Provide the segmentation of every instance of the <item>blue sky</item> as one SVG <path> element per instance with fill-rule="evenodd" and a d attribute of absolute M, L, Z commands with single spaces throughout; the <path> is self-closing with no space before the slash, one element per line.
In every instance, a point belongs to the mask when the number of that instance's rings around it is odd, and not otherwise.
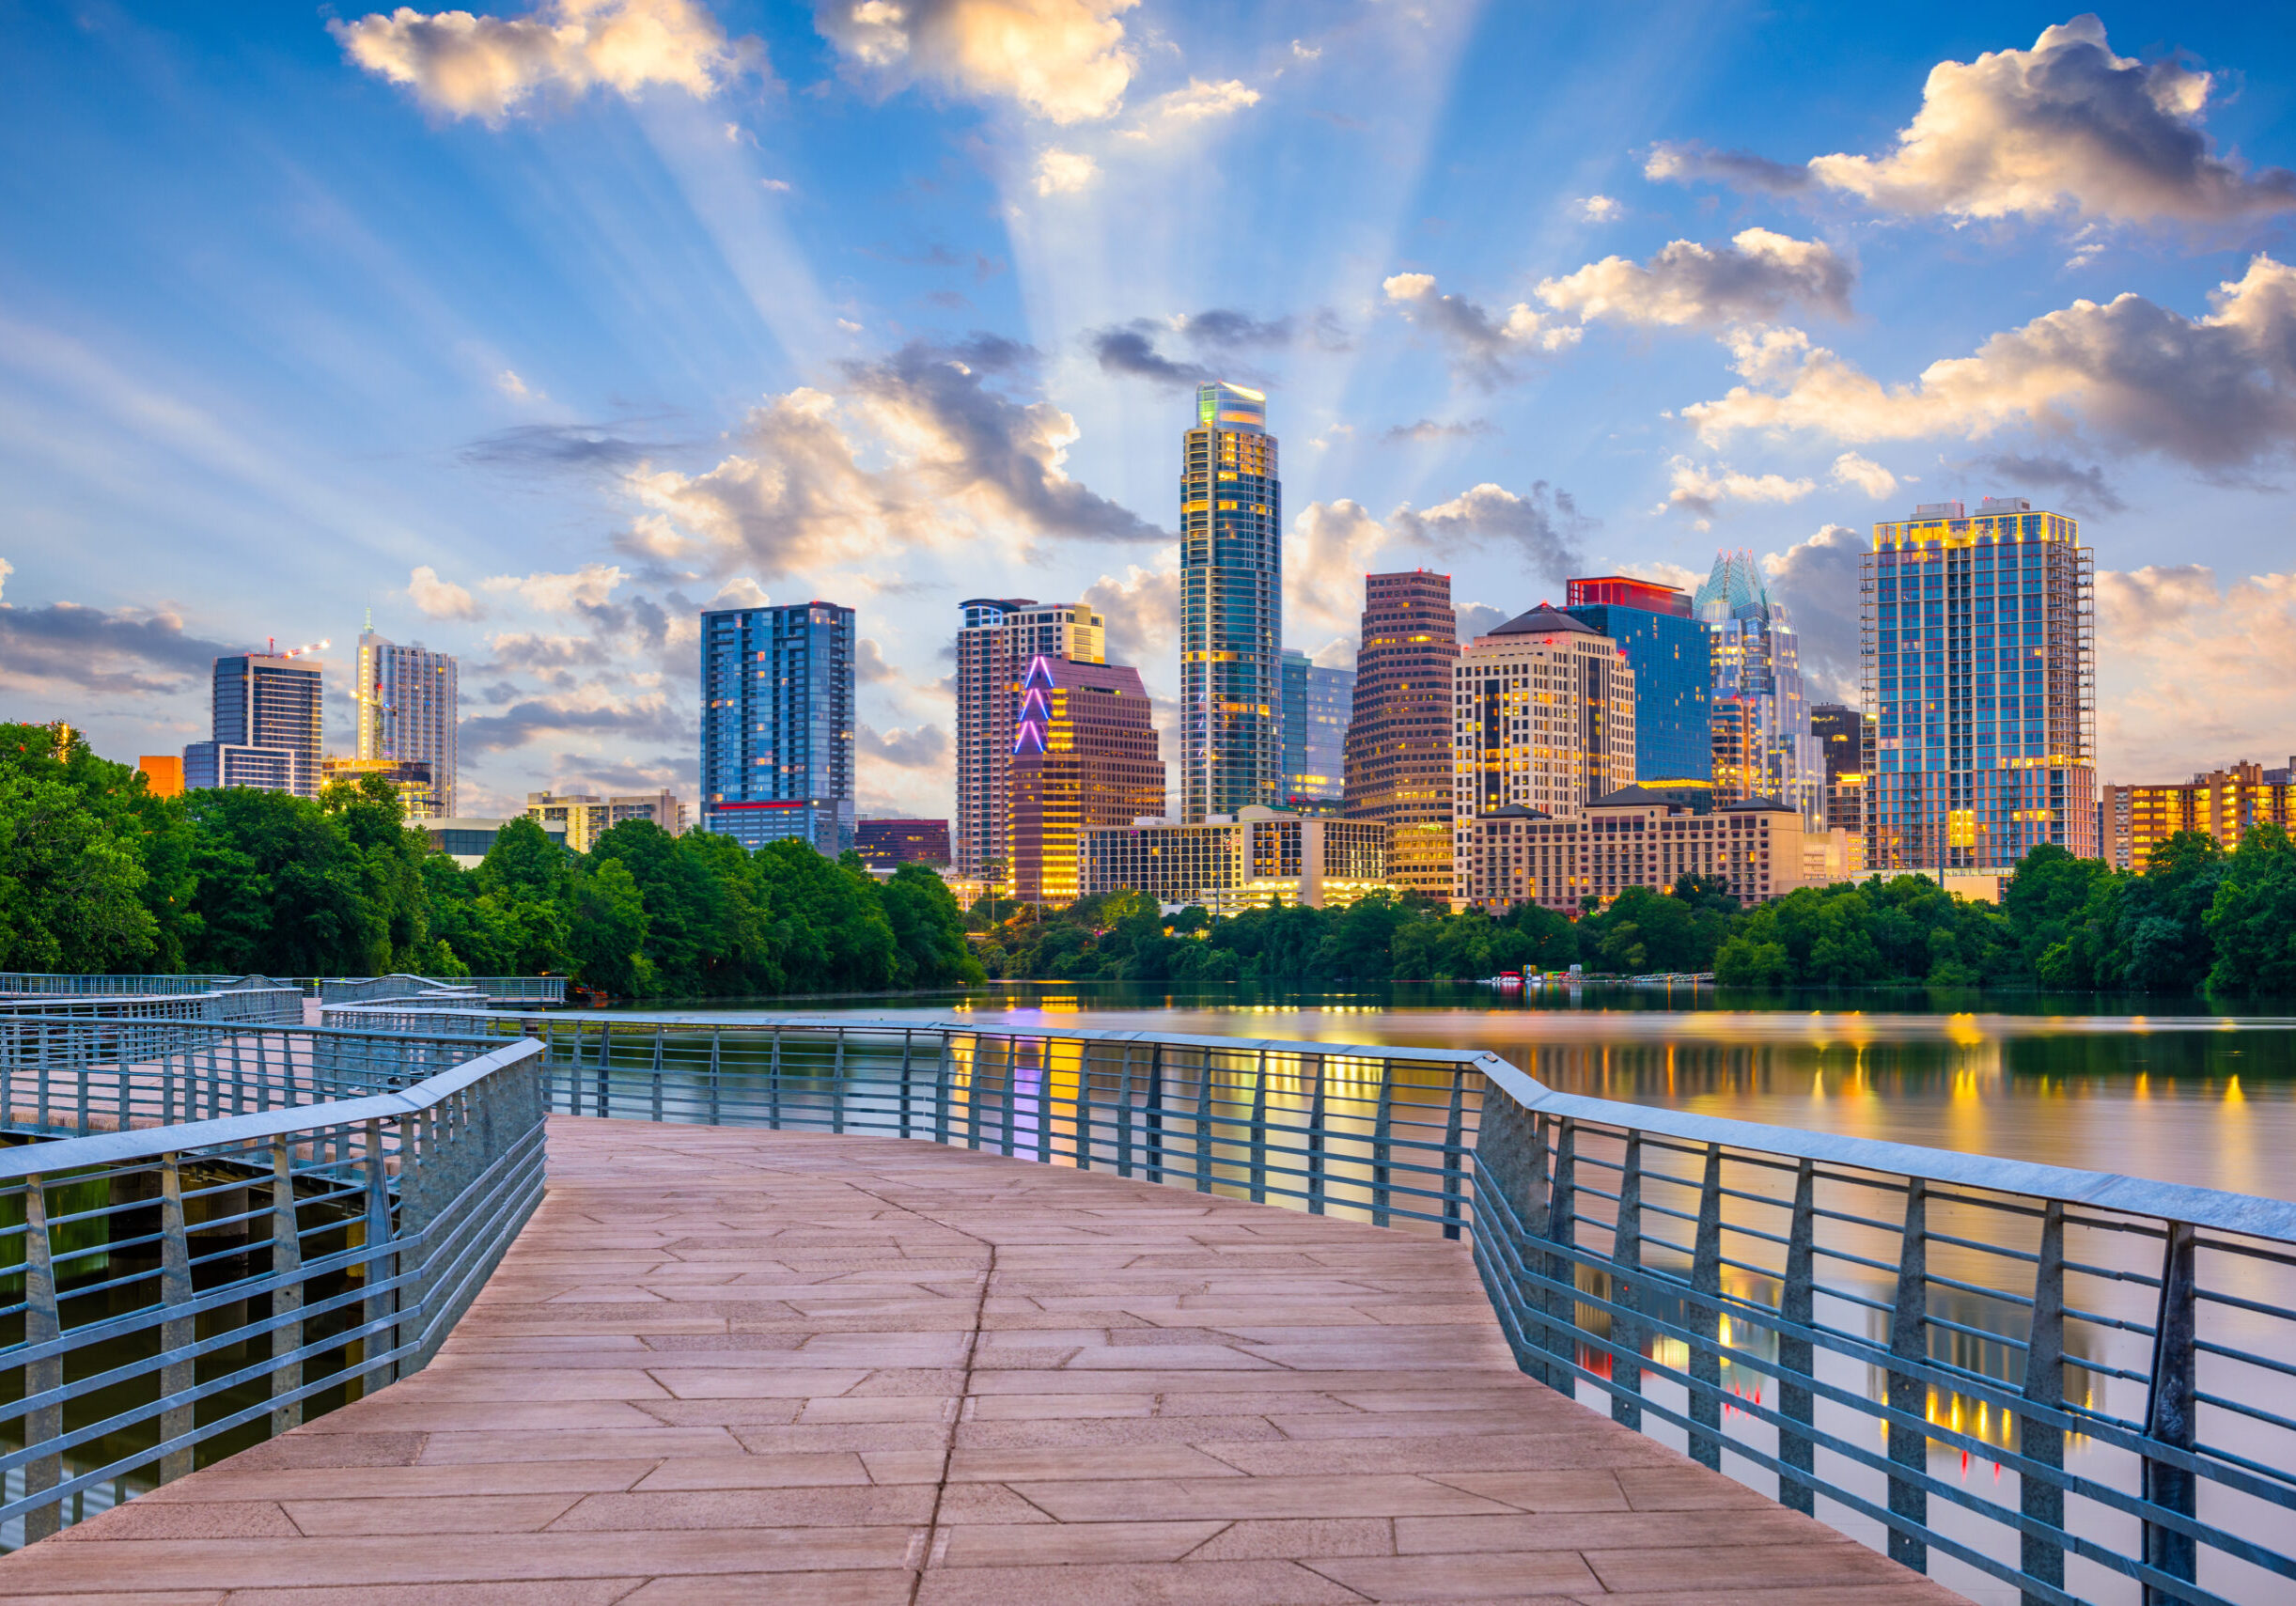
<path fill-rule="evenodd" d="M 860 611 L 863 810 L 949 812 L 949 640 L 964 596 L 1089 597 L 1160 696 L 1177 684 L 1171 605 L 1178 441 L 1199 374 L 1266 384 L 1283 455 L 1290 643 L 1346 663 L 1365 568 L 1443 568 L 1476 622 L 1559 597 L 1567 571 L 1702 576 L 1721 546 L 1762 554 L 1822 682 L 1854 679 L 1857 545 L 1916 501 L 2016 492 L 2079 516 L 2098 560 L 2105 780 L 2154 779 L 2296 748 L 2296 554 L 2288 497 L 2296 425 L 2296 52 L 2272 7 L 2132 7 L 2091 17 L 2036 8 L 1589 7 L 1339 1 L 1242 7 L 1098 0 L 841 0 L 817 8 L 695 0 L 577 0 L 477 14 L 279 5 L 0 4 L 0 714 L 82 723 L 109 754 L 171 751 L 205 734 L 207 659 L 253 645 L 332 639 L 338 664 L 362 622 L 462 656 L 465 799 L 495 808 L 534 788 L 693 787 L 694 616 L 714 600 L 834 598 Z"/>

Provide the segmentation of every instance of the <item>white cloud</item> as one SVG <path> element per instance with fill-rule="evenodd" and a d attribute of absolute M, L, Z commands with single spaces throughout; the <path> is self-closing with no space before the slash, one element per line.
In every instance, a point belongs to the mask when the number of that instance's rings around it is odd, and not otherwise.
<path fill-rule="evenodd" d="M 1898 476 L 1886 468 L 1854 452 L 1844 452 L 1835 459 L 1831 471 L 1831 480 L 1836 485 L 1856 487 L 1877 500 L 1895 494 L 1898 485 Z"/>
<path fill-rule="evenodd" d="M 1319 59 L 1322 54 L 1322 47 L 1306 45 L 1304 41 L 1294 39 L 1290 46 L 1291 54 L 1296 60 L 1308 61 Z"/>
<path fill-rule="evenodd" d="M 1788 479 L 1776 474 L 1749 475 L 1722 464 L 1701 465 L 1685 457 L 1677 457 L 1669 463 L 1671 487 L 1667 500 L 1653 512 L 1683 511 L 1707 519 L 1715 514 L 1725 501 L 1788 504 L 1811 493 L 1816 484 L 1808 478 Z"/>
<path fill-rule="evenodd" d="M 908 729 L 893 728 L 880 732 L 865 722 L 858 724 L 855 734 L 856 756 L 861 761 L 904 769 L 938 769 L 946 765 L 950 743 L 946 731 L 938 725 L 921 724 Z"/>
<path fill-rule="evenodd" d="M 2224 581 L 2206 565 L 2098 571 L 2101 735 L 2106 780 L 2137 783 L 2179 782 L 2194 772 L 2244 758 L 2274 763 L 2286 759 L 2296 725 L 2296 573 L 2274 572 Z"/>
<path fill-rule="evenodd" d="M 758 180 L 760 187 L 771 193 L 781 194 L 791 193 L 792 185 L 789 180 L 766 178 Z"/>
<path fill-rule="evenodd" d="M 1829 522 L 1807 539 L 1761 560 L 1767 586 L 1773 600 L 1783 605 L 1799 636 L 1800 659 L 1815 700 L 1854 701 L 1859 691 L 1860 657 L 1858 606 L 1861 562 L 1869 541 L 1866 536 L 1846 525 Z"/>
<path fill-rule="evenodd" d="M 1126 131 L 1124 138 L 1149 141 L 1164 131 L 1181 129 L 1234 115 L 1259 102 L 1261 94 L 1238 79 L 1208 84 L 1192 78 L 1185 86 L 1161 95 L 1143 107 L 1134 127 Z"/>
<path fill-rule="evenodd" d="M 1711 248 L 1685 240 L 1673 241 L 1644 265 L 1615 255 L 1538 286 L 1537 294 L 1547 305 L 1589 322 L 1605 317 L 1632 324 L 1673 326 L 1765 319 L 1792 303 L 1805 304 L 1838 317 L 1847 317 L 1853 270 L 1823 242 L 1797 240 L 1758 226 L 1742 230 L 1725 247 Z"/>
<path fill-rule="evenodd" d="M 1707 576 L 1670 560 L 1630 560 L 1617 566 L 1617 573 L 1686 591 L 1695 591 Z"/>
<path fill-rule="evenodd" d="M 1176 627 L 1179 605 L 1179 579 L 1177 566 L 1168 557 L 1164 566 L 1154 569 L 1128 565 L 1123 575 L 1105 574 L 1085 589 L 1079 600 L 1106 617 L 1109 661 L 1149 669 L 1159 667 L 1178 652 Z"/>
<path fill-rule="evenodd" d="M 1450 351 L 1454 373 L 1487 389 L 1518 377 L 1521 362 L 1565 350 L 1581 340 L 1579 328 L 1552 321 L 1525 304 L 1517 304 L 1499 320 L 1461 295 L 1441 294 L 1432 274 L 1412 273 L 1391 275 L 1382 283 L 1386 299 L 1415 325 L 1432 330 Z"/>
<path fill-rule="evenodd" d="M 970 98 L 1009 100 L 1033 116 L 1062 125 L 1106 118 L 1119 110 L 1136 64 L 1119 17 L 1138 0 L 820 0 L 816 11 L 817 27 L 854 64 L 896 85 L 929 79 Z"/>
<path fill-rule="evenodd" d="M 1295 517 L 1292 533 L 1286 544 L 1285 620 L 1287 632 L 1298 640 L 1340 633 L 1352 637 L 1359 628 L 1364 598 L 1364 575 L 1373 568 L 1376 553 L 1392 538 L 1387 528 L 1353 500 L 1344 499 L 1311 504 Z"/>
<path fill-rule="evenodd" d="M 7 559 L 0 559 L 0 596 L 4 596 L 6 580 L 14 572 L 13 566 Z"/>
<path fill-rule="evenodd" d="M 1036 193 L 1040 196 L 1078 192 L 1087 187 L 1100 172 L 1096 162 L 1088 155 L 1050 147 L 1039 154 L 1035 181 Z"/>
<path fill-rule="evenodd" d="M 514 400 L 524 401 L 548 398 L 541 393 L 532 388 L 513 370 L 506 368 L 496 376 L 495 384 L 502 394 Z"/>
<path fill-rule="evenodd" d="M 1594 195 L 1581 199 L 1578 203 L 1579 214 L 1586 221 L 1597 223 L 1611 222 L 1623 215 L 1624 208 L 1617 199 L 1601 195 Z"/>
<path fill-rule="evenodd" d="M 407 594 L 415 606 L 428 617 L 443 619 L 475 619 L 482 616 L 483 611 L 468 589 L 461 585 L 441 580 L 431 566 L 418 566 L 412 570 Z"/>
<path fill-rule="evenodd" d="M 435 111 L 498 123 L 542 90 L 576 95 L 602 86 L 633 99 L 649 86 L 666 86 L 705 99 L 762 50 L 754 39 L 729 44 L 715 18 L 698 0 L 548 0 L 529 16 L 505 19 L 453 9 L 427 15 L 408 7 L 327 25 L 351 61 L 369 71 L 412 89 L 420 101 Z"/>
<path fill-rule="evenodd" d="M 615 589 L 628 578 L 620 568 L 592 562 L 570 573 L 538 572 L 522 577 L 508 575 L 493 576 L 481 582 L 482 587 L 491 592 L 515 592 L 529 605 L 548 613 L 567 613 L 607 605 Z"/>
<path fill-rule="evenodd" d="M 727 579 L 712 598 L 703 605 L 706 611 L 714 611 L 736 608 L 762 608 L 771 605 L 770 594 L 752 576 L 741 575 Z"/>

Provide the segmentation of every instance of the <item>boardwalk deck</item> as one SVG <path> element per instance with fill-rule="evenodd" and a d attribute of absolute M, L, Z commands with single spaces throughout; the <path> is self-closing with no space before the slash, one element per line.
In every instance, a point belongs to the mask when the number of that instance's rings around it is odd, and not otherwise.
<path fill-rule="evenodd" d="M 1943 1606 L 1959 1598 L 1847 1539 L 1533 1384 L 1514 1370 L 1462 1246 L 1151 1185 L 896 1140 L 556 1118 L 550 1124 L 550 1197 L 432 1366 L 368 1398 L 0 1561 L 0 1598 L 150 1606 L 773 1602 L 779 1606 L 1305 1606 L 1327 1602 L 1667 1601 L 1777 1606 Z"/>

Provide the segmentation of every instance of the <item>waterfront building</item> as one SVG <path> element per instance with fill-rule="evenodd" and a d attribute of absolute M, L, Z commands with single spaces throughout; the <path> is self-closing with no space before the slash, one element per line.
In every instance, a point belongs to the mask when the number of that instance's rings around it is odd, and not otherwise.
<path fill-rule="evenodd" d="M 857 821 L 856 849 L 866 864 L 874 869 L 888 869 L 907 862 L 945 867 L 951 864 L 951 834 L 948 820 L 863 817 Z"/>
<path fill-rule="evenodd" d="M 399 646 L 367 629 L 358 637 L 354 701 L 356 706 L 355 757 L 360 760 L 419 764 L 428 771 L 432 796 L 425 814 L 453 816 L 456 808 L 456 780 L 459 763 L 459 668 L 453 656 L 426 649 L 420 643 Z"/>
<path fill-rule="evenodd" d="M 962 622 L 957 636 L 957 814 L 952 863 L 961 876 L 1004 881 L 1009 876 L 1007 833 L 1009 811 L 1008 786 L 1022 678 L 1039 655 L 1092 664 L 1105 662 L 1105 618 L 1082 603 L 1041 603 L 1026 598 L 974 598 L 961 603 Z"/>
<path fill-rule="evenodd" d="M 1873 721 L 1861 710 L 1837 704 L 1820 704 L 1811 709 L 1812 732 L 1820 746 L 1824 773 L 1825 798 L 1824 824 L 1829 832 L 1845 832 L 1850 858 L 1844 876 L 1853 874 L 1864 867 L 1864 819 L 1866 777 L 1872 755 Z"/>
<path fill-rule="evenodd" d="M 185 746 L 182 760 L 186 789 L 245 787 L 315 798 L 319 789 L 321 756 L 323 664 L 291 650 L 215 659 L 212 673 L 212 740 Z"/>
<path fill-rule="evenodd" d="M 1622 576 L 1569 579 L 1566 612 L 1616 642 L 1633 670 L 1635 690 L 1635 780 L 1651 783 L 1710 779 L 1713 772 L 1710 736 L 1711 657 L 1710 631 L 1695 617 L 1689 594 L 1678 588 Z"/>
<path fill-rule="evenodd" d="M 1198 387 L 1196 425 L 1183 435 L 1180 521 L 1180 815 L 1190 822 L 1278 802 L 1284 787 L 1280 726 L 1282 617 L 1281 511 L 1277 439 L 1267 430 L 1264 394 L 1223 382 Z"/>
<path fill-rule="evenodd" d="M 1287 648 L 1282 655 L 1284 806 L 1314 812 L 1318 803 L 1339 803 L 1344 798 L 1345 739 L 1351 713 L 1355 672 L 1320 667 L 1305 653 Z"/>
<path fill-rule="evenodd" d="M 407 826 L 425 834 L 433 850 L 446 854 L 466 869 L 476 868 L 483 860 L 500 831 L 510 822 L 507 818 L 446 817 L 408 819 Z M 542 828 L 554 843 L 570 852 L 561 825 L 544 824 Z"/>
<path fill-rule="evenodd" d="M 415 760 L 351 758 L 329 755 L 321 759 L 321 789 L 339 780 L 356 784 L 368 775 L 379 777 L 387 783 L 398 796 L 405 819 L 445 816 L 449 812 L 441 807 L 429 763 Z"/>
<path fill-rule="evenodd" d="M 1970 518 L 1960 502 L 1921 505 L 1912 520 L 1877 523 L 1864 564 L 1862 623 L 1865 710 L 1875 717 L 1874 759 L 1866 786 L 1866 864 L 1871 870 L 1995 873 L 2011 868 L 2031 847 L 2051 842 L 2080 857 L 2098 857 L 2093 559 L 2071 518 L 2035 509 L 2023 498 L 1987 498 Z"/>
<path fill-rule="evenodd" d="M 1693 597 L 1693 609 L 1710 632 L 1711 701 L 1717 710 L 1726 698 L 1743 704 L 1747 725 L 1745 758 L 1749 773 L 1744 796 L 1774 798 L 1800 809 L 1809 829 L 1822 829 L 1824 815 L 1823 760 L 1813 734 L 1799 658 L 1798 635 L 1784 606 L 1770 599 L 1762 574 L 1750 551 L 1718 554 L 1712 571 Z"/>
<path fill-rule="evenodd" d="M 1453 896 L 1453 822 L 1452 667 L 1460 653 L 1449 576 L 1422 570 L 1367 575 L 1355 685 L 1344 747 L 1345 809 L 1349 819 L 1378 821 L 1391 827 L 1389 874 L 1398 886 L 1446 903 Z"/>
<path fill-rule="evenodd" d="M 853 843 L 854 612 L 850 608 L 819 600 L 797 604 L 709 611 L 700 617 L 700 829 L 732 836 L 752 851 L 774 840 L 795 837 L 834 858 Z"/>
<path fill-rule="evenodd" d="M 2106 786 L 2101 807 L 2105 831 L 2100 853 L 2120 870 L 2145 871 L 2155 845 L 2181 832 L 2205 834 L 2227 850 L 2237 848 L 2248 829 L 2268 822 L 2296 832 L 2296 788 L 2288 772 L 2243 761 L 2223 769 L 2197 773 L 2186 784 Z"/>
<path fill-rule="evenodd" d="M 1142 818 L 1162 817 L 1166 805 L 1166 779 L 1146 690 L 1135 668 L 1039 655 L 1023 676 L 1011 763 L 1008 835 L 1013 896 L 1023 902 L 1066 905 L 1079 897 L 1080 835 L 1095 827 L 1128 824 Z"/>
<path fill-rule="evenodd" d="M 548 829 L 561 831 L 571 851 L 586 854 L 607 831 L 628 819 L 647 819 L 673 836 L 682 834 L 688 828 L 687 805 L 665 787 L 652 792 L 606 796 L 556 794 L 547 791 L 527 793 L 525 814 Z"/>
<path fill-rule="evenodd" d="M 1725 881 L 1743 908 L 1784 895 L 1803 883 L 1804 845 L 1800 813 L 1773 800 L 1752 800 L 1708 809 L 1670 790 L 1629 785 L 1564 818 L 1521 803 L 1503 804 L 1462 823 L 1460 855 L 1465 903 L 1496 915 L 1525 902 L 1570 913 L 1612 900 L 1631 886 L 1663 892 L 1689 874 Z"/>
<path fill-rule="evenodd" d="M 180 755 L 139 756 L 137 767 L 146 777 L 147 788 L 150 795 L 163 798 L 180 796 L 184 790 L 183 776 L 183 761 Z"/>
<path fill-rule="evenodd" d="M 1346 906 L 1367 895 L 1398 891 L 1388 875 L 1388 827 L 1374 821 L 1313 818 L 1255 805 L 1234 818 L 1190 822 L 1145 818 L 1127 826 L 1088 829 L 1082 834 L 1081 893 L 1086 896 L 1126 890 L 1147 893 L 1167 908 L 1200 905 L 1218 916 L 1276 902 L 1320 908 Z"/>

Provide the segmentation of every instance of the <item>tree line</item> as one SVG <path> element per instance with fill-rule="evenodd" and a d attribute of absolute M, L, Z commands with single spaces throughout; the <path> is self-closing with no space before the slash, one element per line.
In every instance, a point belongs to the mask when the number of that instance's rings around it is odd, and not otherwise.
<path fill-rule="evenodd" d="M 981 979 L 956 900 L 931 869 L 909 865 L 881 883 L 851 854 L 836 862 L 790 840 L 751 853 L 728 837 L 697 832 L 675 837 L 648 821 L 622 821 L 577 858 L 528 819 L 509 820 L 480 865 L 467 870 L 404 824 L 398 797 L 376 776 L 329 785 L 317 800 L 240 788 L 156 797 L 138 771 L 106 760 L 46 725 L 0 725 L 0 970 L 31 971 L 364 975 L 403 971 L 433 976 L 563 974 L 616 996 L 727 996 L 944 987 Z"/>

